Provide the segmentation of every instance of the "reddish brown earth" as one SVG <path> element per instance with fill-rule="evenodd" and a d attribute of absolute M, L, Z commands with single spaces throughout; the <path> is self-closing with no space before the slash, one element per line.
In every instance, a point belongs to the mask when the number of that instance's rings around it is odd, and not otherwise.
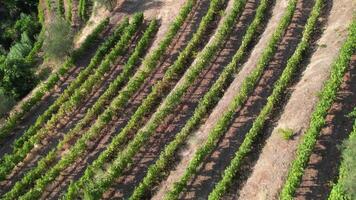
<path fill-rule="evenodd" d="M 341 154 L 340 147 L 342 143 L 348 136 L 352 129 L 353 121 L 348 115 L 356 106 L 356 55 L 353 55 L 350 65 L 343 79 L 343 82 L 340 89 L 337 94 L 336 100 L 330 108 L 326 117 L 326 124 L 321 131 L 305 171 L 300 185 L 296 192 L 296 199 L 327 199 L 332 187 L 332 183 L 336 180 L 338 173 L 340 157 Z"/>
<path fill-rule="evenodd" d="M 301 37 L 304 25 L 305 24 L 313 5 L 313 1 L 299 1 L 291 23 L 288 28 L 281 42 L 278 44 L 276 53 L 266 68 L 253 93 L 248 99 L 244 105 L 236 111 L 235 117 L 224 136 L 220 140 L 216 149 L 205 159 L 203 164 L 195 177 L 190 180 L 187 191 L 181 196 L 184 199 L 207 198 L 207 197 L 215 185 L 220 179 L 222 173 L 228 165 L 233 157 L 235 152 L 243 141 L 245 135 L 252 126 L 253 123 L 258 114 L 266 102 L 273 89 L 273 85 L 280 75 L 284 68 L 287 61 L 293 53 Z"/>

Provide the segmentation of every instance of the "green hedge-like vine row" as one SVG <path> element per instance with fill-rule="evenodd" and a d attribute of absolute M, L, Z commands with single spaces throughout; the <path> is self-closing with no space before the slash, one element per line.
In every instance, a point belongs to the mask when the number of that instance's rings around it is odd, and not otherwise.
<path fill-rule="evenodd" d="M 64 0 L 57 0 L 57 15 L 61 17 L 64 17 L 65 10 L 64 5 Z"/>
<path fill-rule="evenodd" d="M 229 65 L 222 72 L 218 79 L 201 100 L 195 110 L 193 115 L 177 135 L 173 141 L 169 143 L 161 153 L 158 160 L 154 164 L 150 166 L 146 175 L 139 185 L 134 191 L 130 198 L 132 200 L 137 200 L 142 199 L 146 192 L 162 177 L 165 170 L 174 158 L 175 153 L 181 145 L 183 145 L 188 136 L 209 112 L 212 107 L 217 103 L 224 93 L 225 90 L 232 81 L 238 69 L 238 65 L 246 54 L 248 47 L 251 43 L 256 35 L 258 26 L 260 27 L 267 10 L 268 4 L 271 0 L 263 0 L 259 6 L 256 12 L 255 18 L 248 28 L 240 46 Z"/>
<path fill-rule="evenodd" d="M 104 191 L 109 187 L 116 177 L 120 176 L 125 168 L 132 162 L 132 158 L 145 143 L 149 139 L 151 135 L 168 114 L 181 102 L 181 98 L 198 76 L 201 71 L 207 66 L 224 42 L 230 33 L 238 15 L 241 13 L 246 1 L 240 2 L 235 5 L 239 9 L 232 9 L 230 14 L 218 28 L 217 32 L 212 41 L 204 48 L 202 52 L 198 54 L 197 58 L 191 67 L 186 72 L 182 80 L 181 84 L 176 86 L 169 94 L 145 126 L 139 130 L 135 137 L 111 164 L 108 168 L 106 173 L 101 177 L 90 180 L 85 187 L 85 194 L 98 199 Z M 136 114 L 137 113 L 141 113 L 140 108 L 144 111 L 148 106 L 154 102 L 154 98 L 161 92 L 156 86 L 139 109 L 131 119 L 130 121 L 134 121 L 142 116 Z M 217 10 L 223 2 L 219 1 L 211 1 L 211 7 L 214 13 L 218 13 Z M 203 20 L 200 27 L 205 27 L 211 22 Z M 203 19 L 208 19 L 213 16 L 206 15 Z M 166 78 L 162 81 L 169 80 L 171 76 L 166 76 Z M 128 128 L 126 126 L 123 131 Z M 192 40 L 196 39 L 194 36 Z M 123 133 L 121 132 L 118 137 Z"/>
<path fill-rule="evenodd" d="M 48 110 L 36 120 L 35 124 L 26 131 L 23 136 L 17 142 L 22 141 L 23 145 L 14 147 L 13 154 L 8 154 L 3 157 L 4 162 L 0 166 L 0 175 L 5 176 L 18 162 L 22 160 L 33 147 L 36 144 L 52 129 L 54 128 L 55 123 L 67 113 L 75 109 L 83 100 L 86 95 L 91 92 L 95 85 L 99 85 L 103 80 L 101 79 L 102 75 L 110 69 L 111 64 L 115 61 L 117 56 L 124 54 L 128 46 L 129 42 L 141 23 L 143 19 L 143 14 L 134 17 L 134 22 L 125 28 L 123 35 L 120 40 L 115 46 L 110 53 L 106 56 L 104 60 L 97 69 L 95 73 L 86 78 L 85 82 L 78 88 L 75 88 L 72 95 L 68 97 L 69 99 L 61 104 L 52 104 L 53 107 L 57 106 L 59 109 L 57 113 L 53 114 L 51 109 Z M 42 122 L 46 121 L 45 116 L 51 117 L 41 129 Z"/>
<path fill-rule="evenodd" d="M 296 0 L 291 0 L 288 4 L 287 10 L 280 22 L 277 28 L 264 51 L 254 71 L 244 80 L 240 90 L 234 98 L 229 107 L 227 111 L 219 120 L 210 133 L 205 143 L 199 148 L 190 162 L 186 170 L 180 180 L 174 183 L 173 187 L 166 195 L 165 199 L 177 199 L 179 195 L 187 185 L 188 180 L 196 173 L 199 166 L 204 159 L 215 147 L 219 139 L 227 129 L 230 122 L 232 121 L 234 114 L 238 107 L 242 106 L 250 94 L 253 90 L 268 63 L 273 56 L 276 50 L 278 42 L 280 41 L 291 20 L 296 7 Z"/>
<path fill-rule="evenodd" d="M 66 61 L 59 69 L 58 71 L 54 73 L 48 78 L 46 82 L 40 83 L 38 86 L 26 101 L 23 102 L 19 110 L 10 115 L 10 116 L 0 130 L 0 141 L 2 141 L 9 136 L 23 116 L 29 111 L 41 100 L 44 95 L 52 89 L 57 84 L 61 77 L 65 76 L 69 70 L 73 67 L 72 63 L 76 61 L 85 51 L 83 47 L 87 47 L 98 38 L 100 34 L 108 24 L 108 20 L 105 20 L 96 27 L 92 33 L 88 36 L 79 49 L 78 49 L 73 53 L 77 56 L 73 56 Z"/>
<path fill-rule="evenodd" d="M 87 21 L 89 13 L 88 8 L 89 10 L 90 4 L 90 0 L 79 0 L 79 4 L 78 8 L 79 12 L 78 11 L 79 16 L 83 21 Z"/>
<path fill-rule="evenodd" d="M 352 55 L 356 50 L 356 23 L 354 20 L 349 30 L 349 34 L 348 38 L 342 47 L 339 55 L 336 61 L 333 65 L 331 70 L 331 74 L 329 79 L 326 83 L 320 95 L 318 95 L 320 98 L 315 110 L 312 115 L 310 124 L 308 129 L 303 137 L 302 141 L 299 145 L 297 151 L 295 160 L 293 161 L 290 169 L 284 186 L 280 195 L 280 199 L 292 199 L 296 189 L 299 185 L 305 168 L 307 164 L 316 142 L 318 136 L 321 129 L 325 124 L 325 117 L 329 109 L 334 101 L 336 97 L 337 92 L 342 82 L 344 74 L 348 66 L 348 64 Z"/>
<path fill-rule="evenodd" d="M 65 17 L 68 22 L 71 22 L 72 20 L 72 9 L 73 5 L 71 4 L 73 4 L 72 0 L 67 0 L 67 9 L 65 13 Z"/>
<path fill-rule="evenodd" d="M 113 81 L 105 92 L 98 100 L 88 111 L 85 115 L 84 119 L 90 120 L 101 109 L 105 106 L 105 102 L 110 100 L 114 96 L 115 96 L 119 88 L 125 81 L 129 77 L 133 70 L 135 65 L 139 62 L 140 58 L 144 53 L 153 37 L 157 29 L 158 25 L 157 20 L 152 21 L 142 37 L 135 48 L 134 53 L 130 57 L 123 69 L 123 72 Z M 56 157 L 63 147 L 69 141 L 73 140 L 76 135 L 81 130 L 82 126 L 78 130 L 77 126 L 63 137 L 65 138 L 59 142 L 55 150 L 53 150 L 45 157 L 40 160 L 38 165 L 27 173 L 25 175 L 23 179 L 15 184 L 11 191 L 4 195 L 4 199 L 13 199 L 20 195 L 26 188 L 42 175 L 43 175 L 50 166 L 51 163 L 55 162 Z M 77 124 L 86 124 L 81 121 Z"/>
<path fill-rule="evenodd" d="M 163 78 L 163 79 L 153 86 L 152 92 L 147 96 L 141 105 L 133 115 L 128 123 L 123 130 L 118 133 L 106 150 L 87 168 L 83 176 L 76 183 L 71 185 L 67 196 L 73 199 L 75 195 L 78 195 L 79 190 L 83 185 L 85 183 L 91 179 L 93 174 L 97 168 L 100 168 L 107 160 L 110 156 L 114 154 L 117 150 L 126 140 L 127 135 L 135 126 L 142 117 L 152 109 L 154 102 L 157 102 L 162 95 L 160 91 L 167 87 L 173 80 L 173 78 L 181 74 L 187 60 L 192 57 L 194 51 L 206 32 L 207 30 L 207 25 L 213 20 L 215 15 L 219 9 L 220 5 L 217 1 L 213 1 L 210 5 L 210 7 L 207 13 L 202 20 L 201 24 L 199 26 L 197 32 L 193 36 L 187 46 L 179 56 L 172 66 L 168 69 Z"/>
<path fill-rule="evenodd" d="M 344 180 L 349 178 L 348 176 L 350 175 L 347 169 L 348 167 L 346 165 L 344 158 L 343 159 L 341 162 L 339 169 L 339 176 L 336 184 L 334 185 L 333 185 L 332 189 L 328 198 L 328 200 L 352 200 L 352 197 L 346 192 L 345 187 L 343 181 Z M 354 121 L 353 128 L 352 132 L 349 135 L 348 141 L 356 140 L 356 118 Z M 350 150 L 346 148 L 347 149 L 343 149 L 343 155 L 347 154 Z M 353 113 L 356 113 L 356 109 L 355 107 Z"/>
<path fill-rule="evenodd" d="M 233 180 L 236 173 L 240 167 L 243 159 L 252 149 L 252 145 L 256 138 L 260 134 L 267 119 L 278 102 L 283 94 L 284 90 L 288 87 L 288 85 L 292 79 L 295 71 L 302 61 L 303 60 L 303 56 L 308 48 L 314 30 L 315 30 L 318 17 L 320 16 L 321 10 L 323 6 L 323 0 L 317 0 L 314 6 L 310 16 L 305 26 L 302 38 L 298 45 L 296 50 L 288 61 L 286 67 L 276 83 L 275 82 L 272 94 L 268 97 L 267 102 L 256 119 L 253 123 L 252 127 L 246 135 L 244 140 L 236 152 L 235 155 L 230 164 L 225 170 L 221 180 L 217 184 L 214 189 L 209 196 L 209 200 L 216 200 L 221 198 L 227 190 L 231 184 Z"/>

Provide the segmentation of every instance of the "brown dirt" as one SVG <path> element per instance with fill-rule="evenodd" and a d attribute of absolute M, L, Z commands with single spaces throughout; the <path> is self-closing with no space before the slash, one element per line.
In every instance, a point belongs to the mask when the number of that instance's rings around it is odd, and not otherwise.
<path fill-rule="evenodd" d="M 353 121 L 347 115 L 356 107 L 356 55 L 354 55 L 350 64 L 350 66 L 344 77 L 341 87 L 337 95 L 336 100 L 331 107 L 326 117 L 326 124 L 321 131 L 305 171 L 300 185 L 296 192 L 296 199 L 327 199 L 328 195 L 330 192 L 332 184 L 337 177 L 341 152 L 340 147 L 342 143 L 348 136 L 352 129 Z"/>
<path fill-rule="evenodd" d="M 299 1 L 297 7 L 296 11 L 284 37 L 278 46 L 277 51 L 274 57 L 266 68 L 255 90 L 243 106 L 236 111 L 235 118 L 229 127 L 223 138 L 221 138 L 216 149 L 205 160 L 197 174 L 190 182 L 185 193 L 182 198 L 185 199 L 207 198 L 209 194 L 220 179 L 223 171 L 229 164 L 243 140 L 246 134 L 252 126 L 255 119 L 260 111 L 267 102 L 267 98 L 272 92 L 275 81 L 277 81 L 285 66 L 287 61 L 293 53 L 301 37 L 304 25 L 313 5 L 313 1 Z"/>
<path fill-rule="evenodd" d="M 244 199 L 276 199 L 280 189 L 283 184 L 288 171 L 288 167 L 294 158 L 294 154 L 301 136 L 305 131 L 309 124 L 310 116 L 318 99 L 317 96 L 329 74 L 331 64 L 336 57 L 340 48 L 347 34 L 347 28 L 351 21 L 352 17 L 352 7 L 347 7 L 344 5 L 351 5 L 351 0 L 344 0 L 342 1 L 334 1 L 327 22 L 326 28 L 318 42 L 319 47 L 312 56 L 310 61 L 301 78 L 298 82 L 292 89 L 292 93 L 279 119 L 270 136 L 267 140 L 249 178 L 241 189 L 239 198 Z M 279 128 L 291 128 L 295 133 L 294 139 L 287 141 L 281 138 L 278 132 Z"/>
<path fill-rule="evenodd" d="M 212 113 L 206 121 L 206 123 L 196 132 L 194 132 L 187 142 L 188 143 L 186 147 L 179 152 L 181 160 L 175 168 L 175 169 L 171 171 L 167 179 L 163 181 L 160 185 L 156 194 L 152 199 L 160 199 L 181 176 L 186 168 L 189 162 L 196 151 L 207 137 L 208 132 L 211 128 L 221 116 L 227 108 L 227 106 L 232 99 L 234 94 L 240 86 L 240 79 L 250 73 L 252 70 L 256 62 L 257 62 L 255 58 L 259 56 L 266 45 L 273 32 L 276 27 L 279 20 L 283 15 L 283 12 L 286 6 L 286 1 L 282 0 L 277 0 L 272 12 L 272 16 L 269 21 L 259 41 L 252 52 L 250 57 L 246 63 L 243 66 L 241 70 L 237 75 L 235 79 L 231 85 L 226 91 L 223 98 L 219 101 L 218 105 L 214 109 Z"/>
<path fill-rule="evenodd" d="M 200 73 L 199 77 L 192 86 L 188 89 L 183 98 L 182 103 L 175 108 L 171 115 L 167 116 L 160 126 L 157 128 L 155 133 L 147 143 L 133 159 L 134 161 L 130 168 L 125 171 L 123 176 L 117 179 L 116 183 L 104 195 L 104 199 L 121 198 L 127 199 L 137 184 L 142 180 L 149 165 L 155 161 L 166 144 L 168 144 L 181 129 L 189 118 L 192 116 L 194 110 L 202 97 L 208 90 L 218 77 L 224 66 L 225 66 L 229 63 L 240 44 L 242 36 L 245 31 L 248 24 L 253 16 L 253 2 L 250 2 L 252 8 L 250 8 L 244 13 L 242 22 L 237 23 L 231 37 L 227 41 L 214 60 L 207 68 Z"/>

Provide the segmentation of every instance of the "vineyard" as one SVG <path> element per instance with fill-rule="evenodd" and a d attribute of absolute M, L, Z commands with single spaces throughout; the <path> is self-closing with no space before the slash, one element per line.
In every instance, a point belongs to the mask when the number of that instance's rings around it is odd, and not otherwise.
<path fill-rule="evenodd" d="M 0 127 L 0 199 L 8 200 L 67 199 L 207 199 L 211 200 L 220 199 L 314 199 L 347 200 L 356 199 L 355 167 L 356 124 L 356 2 L 351 0 L 144 0 L 40 0 L 38 13 L 43 25 L 59 17 L 68 22 L 76 33 L 74 49 L 57 68 L 11 110 Z M 46 31 L 43 27 L 28 59 L 40 54 Z"/>

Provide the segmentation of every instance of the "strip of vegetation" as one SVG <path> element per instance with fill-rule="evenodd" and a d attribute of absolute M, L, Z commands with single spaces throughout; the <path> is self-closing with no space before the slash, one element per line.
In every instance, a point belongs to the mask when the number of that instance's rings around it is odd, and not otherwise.
<path fill-rule="evenodd" d="M 169 143 L 161 153 L 159 158 L 154 164 L 150 166 L 146 175 L 139 185 L 134 191 L 130 198 L 131 200 L 142 199 L 147 191 L 162 177 L 164 172 L 170 163 L 174 158 L 175 153 L 181 145 L 182 146 L 189 135 L 193 130 L 209 112 L 222 96 L 225 90 L 232 81 L 238 69 L 240 63 L 245 55 L 249 45 L 250 45 L 256 35 L 258 27 L 260 27 L 267 10 L 268 4 L 271 0 L 263 0 L 259 6 L 256 12 L 255 18 L 248 28 L 240 46 L 229 65 L 223 71 L 218 79 L 211 88 L 204 96 L 195 110 L 193 115 L 177 135 L 173 141 Z"/>
<path fill-rule="evenodd" d="M 221 199 L 226 191 L 233 181 L 236 173 L 241 165 L 242 161 L 249 152 L 251 152 L 253 143 L 261 132 L 266 121 L 272 112 L 273 109 L 276 105 L 280 99 L 288 85 L 292 79 L 295 72 L 302 61 L 304 55 L 306 51 L 309 47 L 316 24 L 321 12 L 323 5 L 323 0 L 317 0 L 314 6 L 310 16 L 305 26 L 302 38 L 296 50 L 288 61 L 286 67 L 283 72 L 279 79 L 275 84 L 272 94 L 268 97 L 267 102 L 253 124 L 252 127 L 246 135 L 244 140 L 235 155 L 230 164 L 225 170 L 221 180 L 218 183 L 210 194 L 209 196 L 209 200 Z"/>
<path fill-rule="evenodd" d="M 73 7 L 72 9 L 73 5 L 72 6 L 73 2 L 72 1 L 74 0 L 67 0 L 67 9 L 65 13 L 65 17 L 68 22 L 71 22 L 72 20 L 72 11 Z"/>
<path fill-rule="evenodd" d="M 352 55 L 356 50 L 356 22 L 355 19 L 350 27 L 349 35 L 346 41 L 341 48 L 340 53 L 336 61 L 333 65 L 331 71 L 330 77 L 319 96 L 320 98 L 315 110 L 312 115 L 310 124 L 308 129 L 303 137 L 302 141 L 299 145 L 297 150 L 296 157 L 292 164 L 290 169 L 284 186 L 282 190 L 280 195 L 280 199 L 292 199 L 296 189 L 299 185 L 310 156 L 312 152 L 318 137 L 321 129 L 326 123 L 325 118 L 330 108 L 336 97 L 337 91 L 338 91 L 343 80 L 344 74 L 348 66 L 350 59 Z"/>
<path fill-rule="evenodd" d="M 64 17 L 65 10 L 64 5 L 64 0 L 57 0 L 57 16 Z"/>
<path fill-rule="evenodd" d="M 237 17 L 242 11 L 246 1 L 237 1 L 235 5 L 237 9 L 232 9 L 230 14 L 228 16 L 218 28 L 216 35 L 214 35 L 214 39 L 208 44 L 201 53 L 199 53 L 194 63 L 186 72 L 182 79 L 182 83 L 174 88 L 148 122 L 143 128 L 139 130 L 135 137 L 111 164 L 108 168 L 107 173 L 100 177 L 94 180 L 92 179 L 85 183 L 86 185 L 84 194 L 93 198 L 99 198 L 105 190 L 109 187 L 116 177 L 120 176 L 127 165 L 131 163 L 133 157 L 156 129 L 160 123 L 181 101 L 181 99 L 184 94 L 205 67 L 209 66 L 209 63 L 222 45 L 231 32 Z M 145 110 L 149 109 L 154 100 L 160 93 L 160 87 L 156 87 L 155 87 L 145 101 L 135 113 L 128 124 L 118 135 L 115 139 L 123 141 L 131 122 L 136 122 L 144 115 Z M 209 11 L 214 13 L 218 13 L 218 10 L 224 2 L 218 1 L 212 1 Z M 213 13 L 210 17 L 208 13 L 203 19 L 199 28 L 203 27 L 207 27 L 210 22 L 213 18 Z M 160 82 L 162 83 L 174 76 L 169 74 L 168 72 L 166 77 Z M 199 39 L 199 38 L 193 36 L 192 41 Z M 107 149 L 113 148 L 112 143 Z M 171 68 L 173 72 L 176 69 Z"/>
<path fill-rule="evenodd" d="M 54 128 L 56 122 L 63 117 L 67 113 L 74 110 L 83 100 L 85 96 L 91 92 L 95 85 L 99 85 L 104 81 L 100 78 L 110 69 L 110 67 L 115 61 L 118 56 L 124 54 L 129 45 L 129 42 L 140 25 L 143 19 L 143 15 L 139 14 L 134 17 L 133 23 L 126 27 L 125 28 L 123 35 L 120 40 L 106 57 L 97 69 L 94 74 L 90 75 L 80 87 L 75 89 L 73 94 L 69 98 L 69 100 L 62 104 L 56 114 L 50 115 L 51 117 L 44 126 L 37 131 L 36 127 L 37 123 L 32 127 L 26 131 L 20 141 L 23 141 L 23 145 L 19 147 L 17 145 L 13 150 L 14 154 L 8 154 L 3 157 L 3 162 L 0 166 L 0 177 L 5 178 L 6 174 L 19 162 L 22 160 L 33 147 L 36 144 L 50 131 Z M 43 121 L 43 115 L 38 118 L 39 122 Z"/>
<path fill-rule="evenodd" d="M 334 185 L 328 198 L 330 200 L 351 200 L 356 198 L 355 181 L 356 172 L 355 171 L 356 167 L 356 163 L 355 159 L 356 155 L 356 120 L 355 118 L 352 132 L 349 134 L 349 138 L 345 141 L 344 141 L 342 153 L 342 160 L 339 169 L 339 176 L 336 184 Z M 356 109 L 355 107 L 353 113 L 356 113 Z M 356 118 L 355 114 L 351 117 Z"/>
<path fill-rule="evenodd" d="M 109 87 L 105 92 L 98 100 L 94 105 L 86 114 L 84 118 L 89 120 L 99 112 L 105 104 L 111 98 L 116 94 L 119 87 L 121 85 L 125 82 L 133 71 L 134 67 L 139 61 L 141 57 L 144 53 L 151 41 L 158 27 L 158 23 L 157 20 L 153 20 L 138 43 L 133 53 L 125 65 L 121 74 L 111 83 Z M 21 181 L 17 182 L 13 188 L 7 193 L 3 197 L 3 199 L 14 199 L 19 196 L 34 182 L 42 176 L 55 160 L 57 155 L 59 154 L 65 144 L 69 141 L 74 140 L 76 135 L 81 130 L 76 127 L 65 135 L 64 139 L 60 141 L 55 149 L 53 150 L 45 157 L 40 160 L 38 165 L 25 174 Z M 79 122 L 80 125 L 85 123 Z"/>
<path fill-rule="evenodd" d="M 278 42 L 280 41 L 284 33 L 291 21 L 294 12 L 296 8 L 296 0 L 289 1 L 287 9 L 277 28 L 264 51 L 254 71 L 244 80 L 240 90 L 234 98 L 227 111 L 219 120 L 210 133 L 205 143 L 199 148 L 190 162 L 186 170 L 180 180 L 174 183 L 173 187 L 166 195 L 165 199 L 177 199 L 182 191 L 186 188 L 188 180 L 194 175 L 196 174 L 198 168 L 204 159 L 215 147 L 219 139 L 226 131 L 230 122 L 232 121 L 234 114 L 238 107 L 242 106 L 247 99 L 249 95 L 254 89 L 255 86 L 262 75 L 265 68 L 273 56 L 276 50 Z"/>
<path fill-rule="evenodd" d="M 46 82 L 41 82 L 38 86 L 30 96 L 21 105 L 20 109 L 12 114 L 10 116 L 0 130 L 0 142 L 7 138 L 18 124 L 24 115 L 32 109 L 42 98 L 46 93 L 53 89 L 53 87 L 57 84 L 61 77 L 65 76 L 72 67 L 74 62 L 79 59 L 81 55 L 85 53 L 87 47 L 89 47 L 91 43 L 98 39 L 99 35 L 104 29 L 108 25 L 108 20 L 105 20 L 97 26 L 94 30 L 86 39 L 83 43 L 80 48 L 73 52 L 73 56 L 66 61 L 59 69 L 58 71 L 54 73 L 48 78 Z M 102 61 L 99 58 L 98 61 Z M 22 146 L 18 144 L 17 146 Z"/>
<path fill-rule="evenodd" d="M 83 21 L 87 21 L 89 16 L 90 1 L 88 0 L 79 0 L 79 9 L 78 7 L 79 13 L 78 11 L 79 16 Z"/>

